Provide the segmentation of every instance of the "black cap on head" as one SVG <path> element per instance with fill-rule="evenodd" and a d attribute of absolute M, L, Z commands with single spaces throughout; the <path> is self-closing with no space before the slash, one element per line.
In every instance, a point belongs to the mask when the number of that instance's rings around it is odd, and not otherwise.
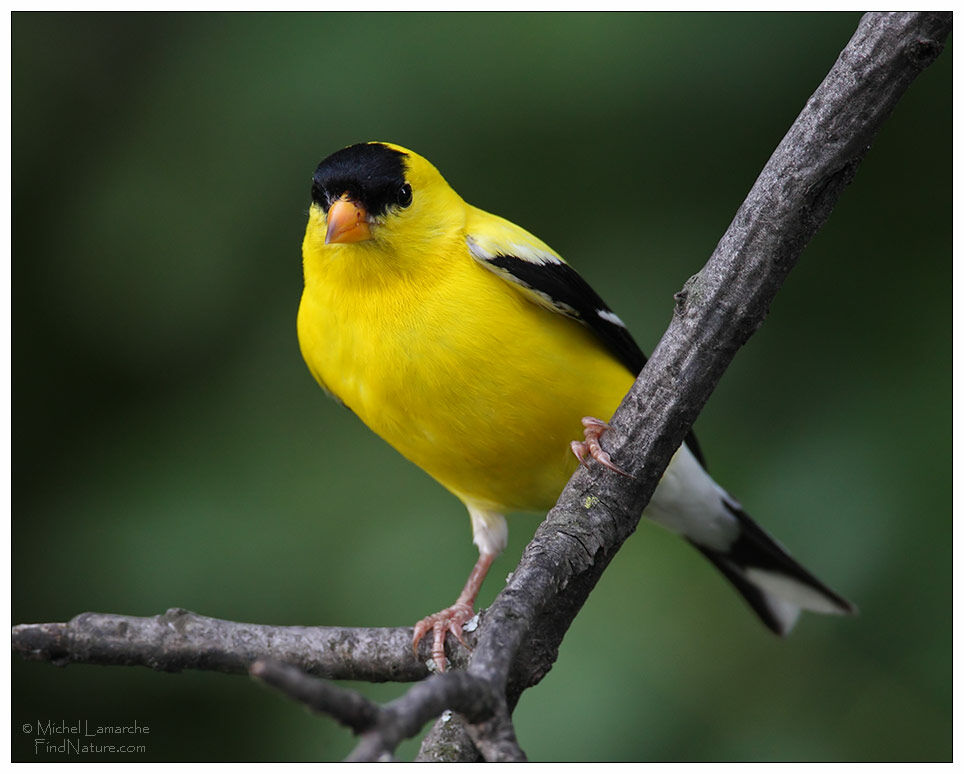
<path fill-rule="evenodd" d="M 379 143 L 362 143 L 343 148 L 328 157 L 320 163 L 313 177 L 311 194 L 313 201 L 327 212 L 331 203 L 347 192 L 352 199 L 362 204 L 369 214 L 376 217 L 385 213 L 390 206 L 403 203 L 404 195 L 399 193 L 406 189 L 404 153 Z M 411 191 L 409 187 L 408 196 L 410 201 Z"/>

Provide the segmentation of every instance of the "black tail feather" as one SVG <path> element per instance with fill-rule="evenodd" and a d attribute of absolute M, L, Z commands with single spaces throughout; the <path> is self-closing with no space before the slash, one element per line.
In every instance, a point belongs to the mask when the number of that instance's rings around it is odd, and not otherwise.
<path fill-rule="evenodd" d="M 725 507 L 740 522 L 740 536 L 725 550 L 708 548 L 693 541 L 689 541 L 730 581 L 768 628 L 783 637 L 791 630 L 801 609 L 813 608 L 821 612 L 856 613 L 856 607 L 824 584 L 789 555 L 782 546 L 735 504 L 724 500 Z M 805 588 L 804 598 L 811 592 L 809 600 L 793 599 L 783 583 L 775 583 L 775 578 L 786 578 L 790 586 L 797 584 L 795 590 Z M 761 571 L 753 576 L 749 573 Z"/>
<path fill-rule="evenodd" d="M 730 560 L 743 567 L 756 567 L 767 570 L 772 570 L 793 578 L 819 591 L 841 608 L 841 612 L 856 613 L 856 607 L 827 586 L 796 561 L 777 541 L 764 530 L 743 510 L 724 500 L 724 505 L 741 523 L 741 535 L 728 552 Z"/>
<path fill-rule="evenodd" d="M 767 595 L 758 587 L 744 577 L 727 558 L 725 554 L 708 549 L 692 541 L 688 541 L 708 559 L 732 584 L 766 626 L 775 633 L 781 636 L 787 635 L 792 627 L 792 622 L 788 625 L 786 620 L 779 617 L 769 604 Z"/>

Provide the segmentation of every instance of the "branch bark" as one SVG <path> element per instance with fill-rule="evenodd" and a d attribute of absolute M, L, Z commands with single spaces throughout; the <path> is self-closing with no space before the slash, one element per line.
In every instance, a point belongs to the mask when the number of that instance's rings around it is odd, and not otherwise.
<path fill-rule="evenodd" d="M 552 663 L 565 631 L 619 547 L 634 530 L 663 472 L 735 354 L 764 320 L 773 297 L 855 173 L 879 129 L 909 85 L 939 54 L 952 27 L 950 13 L 867 13 L 855 33 L 770 158 L 705 267 L 678 292 L 673 320 L 611 422 L 605 438 L 614 462 L 634 478 L 611 475 L 599 467 L 578 470 L 528 546 L 516 572 L 489 610 L 468 670 L 505 686 L 511 707 L 521 691 L 538 681 Z"/>
<path fill-rule="evenodd" d="M 247 673 L 252 662 L 261 657 L 294 665 L 306 673 L 334 679 L 351 679 L 372 682 L 411 682 L 430 676 L 431 649 L 426 642 L 416 658 L 411 649 L 412 627 L 368 628 L 273 626 L 233 622 L 207 617 L 176 607 L 159 616 L 139 617 L 85 612 L 65 623 L 26 624 L 13 627 L 13 649 L 27 659 L 48 661 L 59 666 L 75 663 L 107 665 L 144 666 L 161 671 L 177 672 L 189 668 L 240 674 Z M 454 651 L 455 668 L 465 667 L 468 659 L 466 653 Z"/>
<path fill-rule="evenodd" d="M 444 675 L 419 683 L 394 703 L 378 708 L 291 675 L 272 683 L 295 697 L 324 696 L 330 712 L 365 729 L 352 760 L 383 760 L 401 739 L 418 731 L 416 720 L 435 717 L 446 707 L 466 710 L 465 719 L 446 715 L 427 736 L 419 756 L 423 760 L 474 760 L 480 751 L 487 760 L 522 760 L 509 717 L 521 693 L 541 679 L 551 667 L 564 634 L 616 551 L 633 531 L 666 466 L 737 351 L 763 322 L 773 297 L 855 173 L 878 130 L 912 80 L 938 56 L 951 29 L 951 13 L 866 13 L 852 38 L 771 157 L 704 269 L 678 292 L 673 320 L 642 373 L 614 416 L 605 439 L 615 462 L 634 476 L 629 480 L 596 467 L 578 470 L 534 536 L 511 579 L 484 616 L 464 675 Z M 68 623 L 14 627 L 14 647 L 29 656 L 53 661 L 149 665 L 161 669 L 201 668 L 243 672 L 256 657 L 271 656 L 318 675 L 376 680 L 419 680 L 429 672 L 410 652 L 411 629 L 337 630 L 303 627 L 263 627 L 206 619 L 176 610 L 151 620 L 85 614 Z M 463 651 L 453 646 L 450 658 L 457 663 Z M 327 647 L 338 652 L 329 662 Z"/>

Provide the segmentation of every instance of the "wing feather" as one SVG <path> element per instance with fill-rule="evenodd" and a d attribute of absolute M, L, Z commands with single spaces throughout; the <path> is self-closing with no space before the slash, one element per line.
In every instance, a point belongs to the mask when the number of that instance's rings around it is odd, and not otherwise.
<path fill-rule="evenodd" d="M 500 218 L 478 211 L 485 218 L 483 227 L 465 238 L 471 256 L 481 265 L 519 288 L 530 300 L 550 310 L 575 320 L 590 328 L 612 355 L 634 375 L 639 374 L 647 359 L 622 321 L 580 275 L 549 247 L 519 227 Z M 705 461 L 693 432 L 686 437 L 686 443 L 705 469 Z"/>

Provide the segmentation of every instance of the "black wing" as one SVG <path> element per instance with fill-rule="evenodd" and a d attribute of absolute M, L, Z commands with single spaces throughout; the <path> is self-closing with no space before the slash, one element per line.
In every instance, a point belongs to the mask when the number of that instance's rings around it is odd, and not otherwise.
<path fill-rule="evenodd" d="M 500 253 L 488 254 L 473 240 L 469 240 L 469 248 L 474 258 L 487 268 L 520 287 L 537 303 L 578 321 L 590 328 L 610 352 L 634 375 L 638 375 L 646 361 L 646 357 L 621 320 L 581 276 L 570 266 L 551 253 L 540 254 L 536 260 Z M 695 435 L 691 430 L 684 441 L 705 469 L 706 464 Z"/>

